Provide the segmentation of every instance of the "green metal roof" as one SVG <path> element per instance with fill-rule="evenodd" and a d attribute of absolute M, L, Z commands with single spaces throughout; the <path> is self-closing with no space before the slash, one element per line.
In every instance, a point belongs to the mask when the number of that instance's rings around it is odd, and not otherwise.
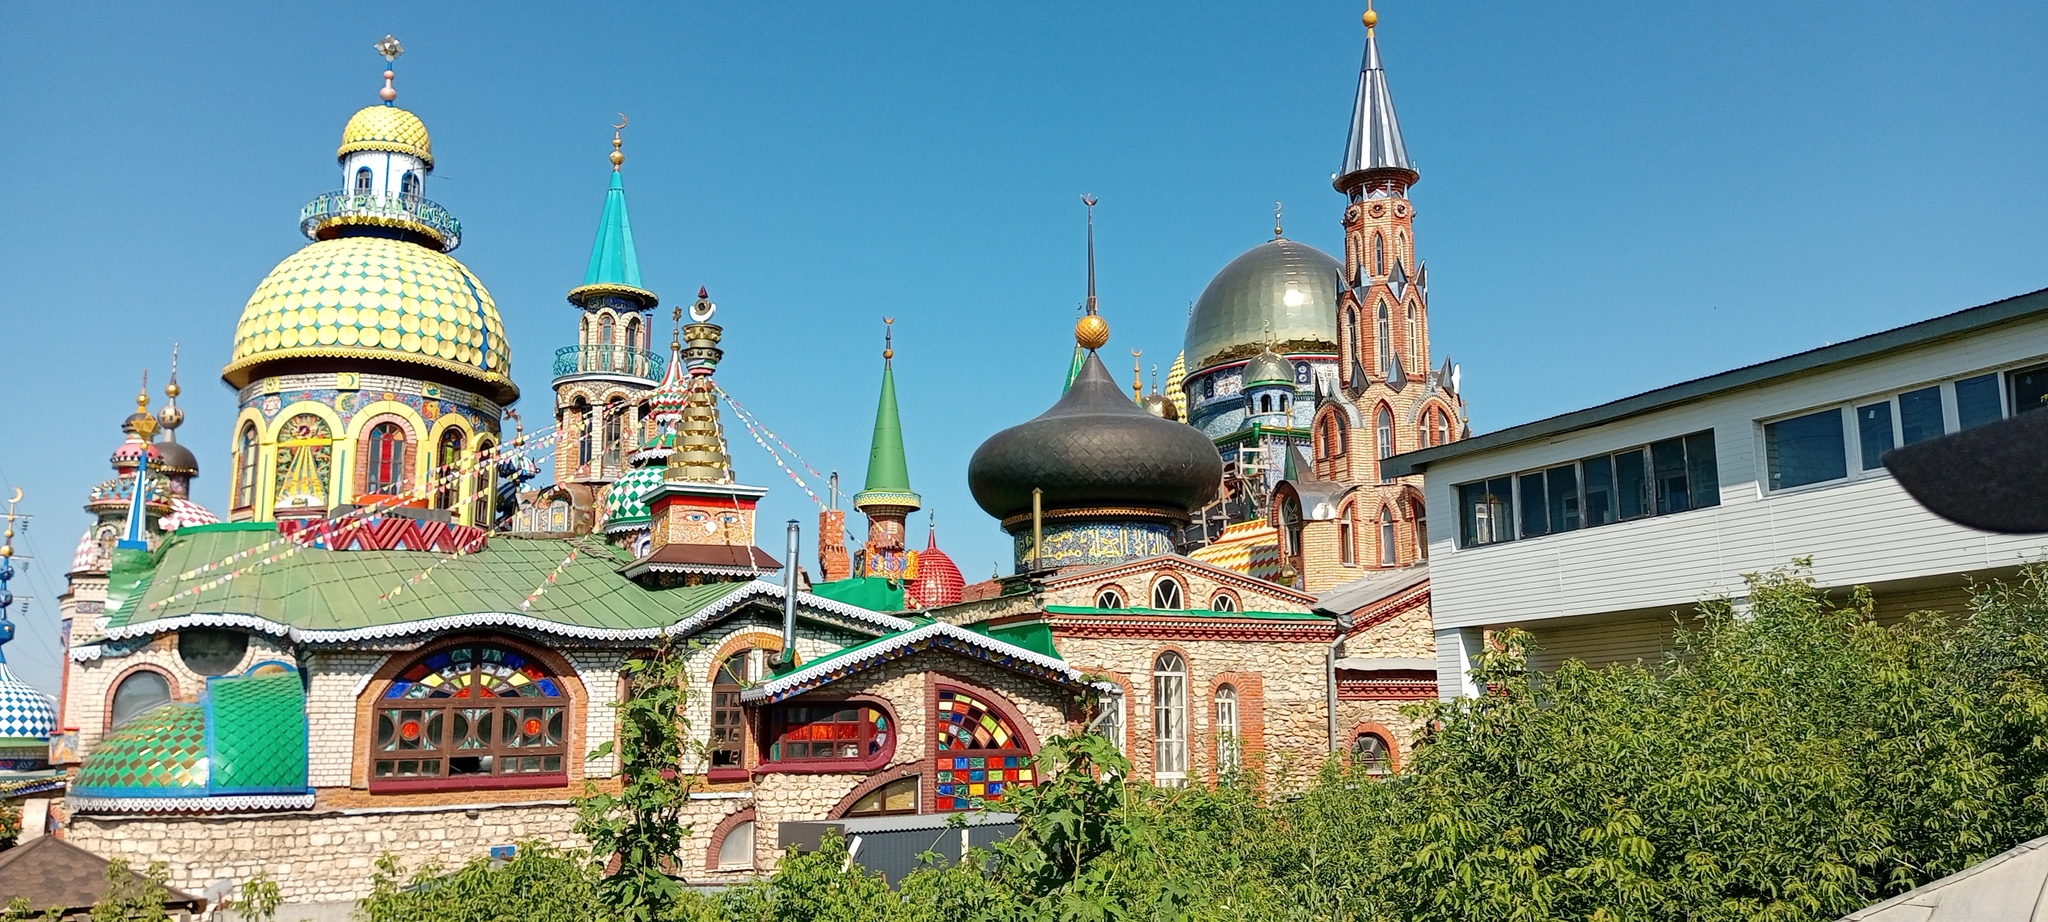
<path fill-rule="evenodd" d="M 1047 613 L 1119 616 L 1157 616 L 1238 619 L 1324 621 L 1332 620 L 1324 615 L 1308 612 L 1244 611 L 1223 612 L 1199 609 L 1171 610 L 1138 607 L 1114 608 L 1048 605 L 1044 608 Z"/>
<path fill-rule="evenodd" d="M 810 590 L 812 594 L 834 601 L 874 611 L 896 612 L 905 609 L 905 592 L 901 583 L 884 577 L 855 577 L 836 581 L 814 584 Z"/>
<path fill-rule="evenodd" d="M 1005 626 L 993 627 L 983 623 L 967 626 L 971 630 L 1044 655 L 1063 659 L 1058 650 L 1050 626 L 1041 621 L 1034 620 Z"/>
<path fill-rule="evenodd" d="M 118 556 L 110 580 L 108 635 L 117 639 L 195 623 L 234 624 L 257 629 L 293 630 L 308 640 L 346 640 L 361 636 L 394 636 L 416 630 L 444 630 L 521 618 L 539 631 L 553 628 L 573 636 L 602 637 L 612 632 L 662 630 L 747 586 L 744 582 L 649 590 L 616 572 L 629 561 L 620 551 L 594 539 L 539 539 L 493 536 L 482 550 L 462 555 L 406 551 L 332 551 L 280 541 L 273 526 L 193 526 L 177 531 L 155 553 L 131 552 Z"/>
<path fill-rule="evenodd" d="M 624 194 L 622 174 L 614 170 L 607 194 L 598 232 L 591 254 L 584 285 L 622 285 L 637 288 L 643 288 Z"/>
<path fill-rule="evenodd" d="M 885 358 L 881 390 L 871 444 L 871 452 L 864 489 L 853 498 L 856 509 L 871 505 L 909 506 L 917 509 L 922 499 L 911 489 L 891 362 Z"/>
<path fill-rule="evenodd" d="M 212 794 L 264 794 L 305 792 L 308 784 L 308 725 L 305 690 L 298 672 L 285 668 L 266 674 L 215 677 L 207 680 L 207 731 L 211 770 L 209 789 Z"/>
<path fill-rule="evenodd" d="M 107 734 L 85 759 L 70 792 L 82 797 L 203 797 L 207 794 L 208 768 L 205 715 L 197 704 L 170 704 L 148 711 Z"/>

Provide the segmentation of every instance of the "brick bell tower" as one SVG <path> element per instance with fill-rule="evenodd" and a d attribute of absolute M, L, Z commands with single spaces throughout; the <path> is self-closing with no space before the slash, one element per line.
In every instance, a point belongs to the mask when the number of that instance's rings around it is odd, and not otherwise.
<path fill-rule="evenodd" d="M 1430 348 L 1428 278 L 1414 244 L 1414 207 L 1407 194 L 1420 175 L 1408 157 L 1374 33 L 1378 14 L 1369 8 L 1362 19 L 1368 31 L 1344 158 L 1332 184 L 1346 196 L 1344 284 L 1337 301 L 1339 342 L 1338 386 L 1321 387 L 1312 427 L 1311 480 L 1324 498 L 1342 496 L 1334 507 L 1319 514 L 1299 489 L 1290 497 L 1285 486 L 1274 507 L 1287 536 L 1284 546 L 1305 590 L 1316 591 L 1361 577 L 1371 568 L 1408 566 L 1426 555 L 1427 521 L 1419 476 L 1383 480 L 1378 462 L 1392 455 L 1464 437 L 1469 432 L 1464 401 L 1457 391 L 1457 369 L 1446 359 L 1437 364 Z"/>

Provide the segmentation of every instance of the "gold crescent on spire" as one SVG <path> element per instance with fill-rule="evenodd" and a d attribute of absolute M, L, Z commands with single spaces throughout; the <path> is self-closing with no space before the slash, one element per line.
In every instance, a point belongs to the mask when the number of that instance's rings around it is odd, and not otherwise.
<path fill-rule="evenodd" d="M 610 160 L 616 171 L 621 167 L 625 159 L 622 150 L 622 131 L 628 124 L 627 116 L 623 112 L 619 113 L 620 122 L 612 127 L 614 128 L 613 150 L 610 155 Z"/>
<path fill-rule="evenodd" d="M 11 506 L 20 502 L 23 498 L 25 494 L 21 488 L 17 486 L 13 490 L 13 494 L 9 500 L 9 505 Z"/>
<path fill-rule="evenodd" d="M 884 354 L 885 362 L 893 359 L 893 327 L 894 317 L 883 317 L 885 325 L 885 345 Z"/>

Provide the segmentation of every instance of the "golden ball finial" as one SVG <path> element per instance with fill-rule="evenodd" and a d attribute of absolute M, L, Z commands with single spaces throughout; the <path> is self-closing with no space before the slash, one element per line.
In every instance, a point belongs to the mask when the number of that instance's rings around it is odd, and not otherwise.
<path fill-rule="evenodd" d="M 1369 29 L 1376 26 L 1378 19 L 1378 13 L 1369 7 L 1364 13 L 1362 17 L 1363 24 Z"/>
<path fill-rule="evenodd" d="M 620 150 L 616 149 L 609 155 L 610 161 L 615 168 L 621 166 L 625 160 L 625 156 Z"/>
<path fill-rule="evenodd" d="M 1093 350 L 1099 349 L 1109 341 L 1110 333 L 1109 324 L 1098 314 L 1089 314 L 1082 317 L 1076 326 L 1075 333 L 1077 344 L 1086 349 Z"/>

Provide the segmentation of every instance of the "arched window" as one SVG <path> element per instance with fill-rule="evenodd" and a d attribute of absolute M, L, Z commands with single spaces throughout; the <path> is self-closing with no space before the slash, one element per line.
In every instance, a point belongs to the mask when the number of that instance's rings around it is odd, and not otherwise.
<path fill-rule="evenodd" d="M 1097 702 L 1095 714 L 1090 720 L 1087 728 L 1089 732 L 1109 740 L 1119 753 L 1125 753 L 1126 742 L 1125 721 L 1126 694 L 1119 686 L 1113 691 L 1104 691 Z"/>
<path fill-rule="evenodd" d="M 299 414 L 291 419 L 280 429 L 277 442 L 274 504 L 279 507 L 323 505 L 329 502 L 332 453 L 331 431 L 326 420 L 316 414 Z"/>
<path fill-rule="evenodd" d="M 1391 374 L 1393 359 L 1389 313 L 1387 305 L 1383 302 L 1378 305 L 1376 325 L 1376 347 L 1377 369 L 1382 376 Z"/>
<path fill-rule="evenodd" d="M 721 871 L 751 870 L 754 866 L 756 824 L 754 820 L 746 820 L 739 823 L 726 832 L 718 847 L 717 869 Z"/>
<path fill-rule="evenodd" d="M 248 508 L 254 505 L 259 462 L 257 429 L 255 423 L 251 422 L 244 425 L 238 440 L 234 508 Z"/>
<path fill-rule="evenodd" d="M 637 316 L 628 316 L 624 324 L 624 334 L 622 345 L 634 349 L 645 349 L 647 345 L 640 341 L 640 325 Z M 647 375 L 647 370 L 636 366 L 634 370 L 636 374 Z"/>
<path fill-rule="evenodd" d="M 1353 508 L 1347 507 L 1340 512 L 1338 525 L 1339 537 L 1340 563 L 1345 566 L 1355 566 L 1357 558 L 1355 536 L 1353 524 Z"/>
<path fill-rule="evenodd" d="M 1398 562 L 1397 527 L 1391 508 L 1382 506 L 1379 513 L 1379 527 L 1380 561 L 1383 566 L 1395 566 Z"/>
<path fill-rule="evenodd" d="M 1214 696 L 1215 714 L 1216 765 L 1219 776 L 1234 771 L 1240 766 L 1242 748 L 1240 737 L 1239 703 L 1237 688 L 1228 683 L 1218 686 Z"/>
<path fill-rule="evenodd" d="M 614 339 L 614 317 L 608 313 L 600 316 L 599 323 L 599 344 L 606 347 L 616 346 Z M 608 371 L 615 370 L 607 363 L 602 369 Z"/>
<path fill-rule="evenodd" d="M 420 180 L 417 174 L 412 171 L 405 171 L 401 177 L 401 195 L 410 201 L 418 200 L 422 192 Z"/>
<path fill-rule="evenodd" d="M 1186 780 L 1188 755 L 1187 720 L 1187 664 L 1177 652 L 1167 651 L 1157 657 L 1154 664 L 1152 683 L 1154 718 L 1155 776 L 1158 783 L 1178 786 Z"/>
<path fill-rule="evenodd" d="M 567 498 L 558 496 L 548 504 L 546 511 L 546 527 L 542 530 L 555 533 L 569 532 L 572 509 L 572 504 Z"/>
<path fill-rule="evenodd" d="M 1418 314 L 1415 305 L 1411 304 L 1406 307 L 1406 341 L 1411 360 L 1410 366 L 1418 370 L 1425 370 L 1427 365 L 1419 332 Z"/>
<path fill-rule="evenodd" d="M 146 669 L 140 669 L 127 675 L 116 687 L 110 699 L 108 730 L 114 729 L 149 711 L 173 701 L 168 679 L 161 673 Z"/>
<path fill-rule="evenodd" d="M 1412 504 L 1413 522 L 1417 554 L 1419 558 L 1427 560 L 1428 555 L 1428 533 L 1426 521 L 1426 507 L 1419 500 Z"/>
<path fill-rule="evenodd" d="M 607 472 L 617 471 L 622 465 L 625 452 L 625 434 L 628 428 L 627 409 L 621 398 L 614 398 L 606 404 L 604 428 L 604 462 Z"/>
<path fill-rule="evenodd" d="M 1238 610 L 1237 600 L 1228 593 L 1219 592 L 1212 597 L 1209 606 L 1209 610 L 1217 612 L 1234 612 Z"/>
<path fill-rule="evenodd" d="M 765 654 L 758 650 L 746 650 L 731 655 L 719 665 L 712 685 L 712 707 L 709 752 L 709 767 L 713 769 L 744 769 L 746 717 L 740 697 L 746 686 L 758 682 L 764 672 Z"/>
<path fill-rule="evenodd" d="M 371 788 L 545 786 L 565 784 L 571 702 L 564 685 L 536 659 L 521 651 L 485 641 L 447 648 L 417 659 L 397 674 L 376 704 L 371 745 Z"/>
<path fill-rule="evenodd" d="M 404 492 L 405 436 L 403 428 L 396 423 L 386 422 L 373 426 L 369 434 L 366 449 L 367 470 L 364 489 L 365 494 L 394 495 Z"/>
<path fill-rule="evenodd" d="M 1447 444 L 1452 440 L 1449 423 L 1449 415 L 1444 411 L 1440 409 L 1435 412 L 1435 428 L 1432 436 L 1434 444 Z"/>
<path fill-rule="evenodd" d="M 464 434 L 460 429 L 449 428 L 442 433 L 437 451 L 436 466 L 432 476 L 435 492 L 435 508 L 454 510 L 458 505 L 461 482 L 460 470 L 464 445 Z"/>
<path fill-rule="evenodd" d="M 1393 417 L 1390 408 L 1384 403 L 1379 406 L 1376 416 L 1376 433 L 1378 457 L 1383 460 L 1392 456 L 1395 452 Z"/>
<path fill-rule="evenodd" d="M 844 812 L 847 817 L 901 815 L 917 814 L 922 776 L 910 775 L 891 781 L 879 788 L 864 795 Z"/>
<path fill-rule="evenodd" d="M 596 455 L 596 438 L 594 434 L 597 430 L 596 420 L 592 419 L 591 406 L 583 397 L 578 397 L 572 405 L 572 425 L 581 429 L 572 433 L 577 445 L 577 465 L 588 465 Z"/>
<path fill-rule="evenodd" d="M 487 439 L 480 439 L 477 444 L 475 468 L 471 474 L 471 525 L 487 529 L 492 527 L 497 459 L 494 454 L 495 443 Z"/>
<path fill-rule="evenodd" d="M 1125 607 L 1125 600 L 1119 591 L 1114 588 L 1104 588 L 1098 592 L 1095 602 L 1095 607 L 1102 609 L 1121 609 Z"/>
<path fill-rule="evenodd" d="M 1354 307 L 1347 307 L 1344 316 L 1344 330 L 1341 335 L 1347 336 L 1352 348 L 1352 356 L 1355 360 L 1362 350 L 1359 344 L 1360 332 L 1357 313 Z"/>
<path fill-rule="evenodd" d="M 1285 414 L 1288 410 L 1288 396 L 1283 393 L 1278 397 L 1278 411 Z"/>
<path fill-rule="evenodd" d="M 1373 238 L 1374 258 L 1374 275 L 1383 278 L 1387 273 L 1387 256 L 1384 236 L 1376 231 Z"/>
<path fill-rule="evenodd" d="M 359 195 L 367 195 L 374 192 L 374 174 L 370 167 L 361 167 L 354 173 L 354 184 L 353 193 Z"/>
<path fill-rule="evenodd" d="M 1371 775 L 1385 775 L 1392 771 L 1392 750 L 1389 742 L 1379 734 L 1370 732 L 1360 732 L 1354 739 L 1352 750 L 1353 766 Z"/>
<path fill-rule="evenodd" d="M 1152 590 L 1152 608 L 1159 610 L 1179 610 L 1185 607 L 1184 595 L 1180 583 L 1171 577 L 1163 577 L 1156 582 Z"/>
<path fill-rule="evenodd" d="M 977 802 L 999 802 L 1008 786 L 1035 784 L 1035 771 L 1030 765 L 1031 754 L 1014 724 L 1000 711 L 977 695 L 959 689 L 940 687 L 935 718 L 937 742 L 935 812 L 955 812 L 974 808 Z"/>
<path fill-rule="evenodd" d="M 1273 404 L 1272 395 L 1269 394 L 1260 396 L 1260 413 L 1265 414 L 1273 413 Z"/>

